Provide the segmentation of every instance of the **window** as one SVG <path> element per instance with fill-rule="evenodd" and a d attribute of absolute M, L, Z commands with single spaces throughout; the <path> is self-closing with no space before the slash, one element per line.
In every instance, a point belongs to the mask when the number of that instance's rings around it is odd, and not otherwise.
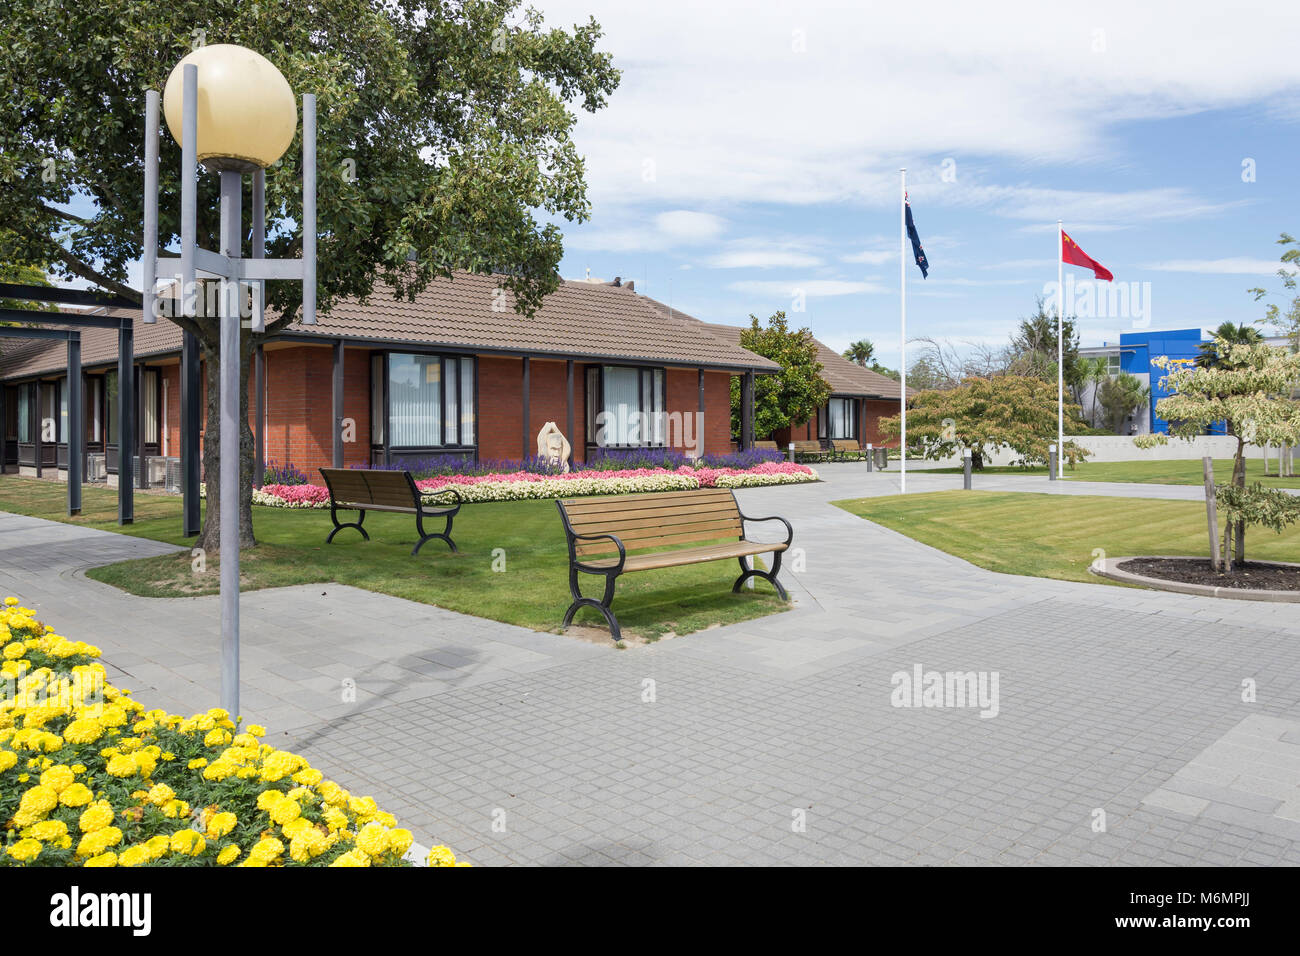
<path fill-rule="evenodd" d="M 56 443 L 59 439 L 58 420 L 57 409 L 59 388 L 57 383 L 41 383 L 40 388 L 40 441 L 47 443 Z"/>
<path fill-rule="evenodd" d="M 146 368 L 142 370 L 144 397 L 144 418 L 143 422 L 144 440 L 146 444 L 159 444 L 159 416 L 158 412 L 160 403 L 159 384 L 159 369 Z"/>
<path fill-rule="evenodd" d="M 857 439 L 857 416 L 855 412 L 856 400 L 849 398 L 831 398 L 822 414 L 822 436 L 831 439 Z"/>
<path fill-rule="evenodd" d="M 32 427 L 32 386 L 26 384 L 18 386 L 17 423 L 17 441 L 25 443 L 33 442 Z"/>
<path fill-rule="evenodd" d="M 104 378 L 106 397 L 106 419 L 105 426 L 106 440 L 108 444 L 116 444 L 118 440 L 118 373 L 114 370 L 106 373 Z"/>
<path fill-rule="evenodd" d="M 665 374 L 663 369 L 614 366 L 589 367 L 587 376 L 588 443 L 600 446 L 663 446 L 665 442 Z"/>
<path fill-rule="evenodd" d="M 384 442 L 384 428 L 385 424 L 383 383 L 384 379 L 384 364 L 385 358 L 383 354 L 373 354 L 371 358 L 371 393 L 370 428 L 371 444 L 381 446 Z"/>
<path fill-rule="evenodd" d="M 1113 377 L 1118 375 L 1121 370 L 1121 357 L 1119 353 L 1112 353 L 1107 356 L 1108 366 L 1108 374 Z"/>
<path fill-rule="evenodd" d="M 387 430 L 390 447 L 423 448 L 444 446 L 461 447 L 474 444 L 474 362 L 472 358 L 390 352 L 387 357 L 388 379 L 388 401 Z M 382 364 L 377 364 L 380 374 L 372 377 L 372 420 L 384 422 Z M 384 429 L 380 427 L 372 440 L 376 443 L 384 443 Z"/>

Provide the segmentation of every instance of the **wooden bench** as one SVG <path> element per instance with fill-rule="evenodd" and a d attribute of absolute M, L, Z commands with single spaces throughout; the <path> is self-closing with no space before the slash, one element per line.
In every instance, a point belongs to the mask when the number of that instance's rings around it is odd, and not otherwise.
<path fill-rule="evenodd" d="M 861 448 L 857 441 L 849 439 L 831 439 L 832 455 L 838 460 L 862 460 L 865 456 L 865 450 Z"/>
<path fill-rule="evenodd" d="M 409 471 L 370 469 L 344 469 L 322 468 L 320 472 L 330 493 L 330 515 L 335 527 L 325 540 L 329 544 L 337 533 L 347 527 L 356 528 L 368 542 L 369 536 L 363 526 L 366 511 L 396 512 L 415 515 L 417 531 L 420 537 L 411 554 L 416 555 L 424 543 L 433 538 L 442 538 L 454 553 L 457 549 L 451 537 L 452 521 L 463 503 L 460 494 L 453 489 L 443 489 L 436 494 L 450 496 L 455 503 L 443 508 L 429 508 L 423 504 L 421 494 Z M 425 518 L 445 518 L 445 526 L 441 532 L 426 533 L 423 523 Z M 356 522 L 341 523 L 338 519 L 337 509 L 358 510 L 360 514 Z"/>
<path fill-rule="evenodd" d="M 781 450 L 775 441 L 755 441 L 753 444 L 753 449 L 776 452 L 780 452 Z"/>
<path fill-rule="evenodd" d="M 814 440 L 793 441 L 796 462 L 810 460 L 819 462 L 825 460 L 827 453 L 823 448 L 820 441 Z"/>
<path fill-rule="evenodd" d="M 564 617 L 563 628 L 567 628 L 580 607 L 593 607 L 607 620 L 614 641 L 622 639 L 619 624 L 611 609 L 616 580 L 620 574 L 734 558 L 738 560 L 742 572 L 733 585 L 735 593 L 749 577 L 760 577 L 770 582 L 784 601 L 789 596 L 777 577 L 783 552 L 787 550 L 794 534 L 788 521 L 780 517 L 755 518 L 743 515 L 730 488 L 674 492 L 592 497 L 556 501 L 569 545 L 569 583 L 573 600 Z M 780 521 L 788 533 L 784 542 L 759 542 L 746 539 L 744 522 Z M 584 598 L 579 587 L 579 572 L 606 577 L 602 599 Z M 751 556 L 769 551 L 775 553 L 771 571 L 756 570 L 748 561 Z"/>

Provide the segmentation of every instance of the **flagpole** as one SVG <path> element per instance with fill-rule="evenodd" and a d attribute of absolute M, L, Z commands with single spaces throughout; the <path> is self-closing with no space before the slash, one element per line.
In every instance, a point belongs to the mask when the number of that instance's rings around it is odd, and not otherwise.
<path fill-rule="evenodd" d="M 900 169 L 900 365 L 900 494 L 906 494 L 906 459 L 907 437 L 906 387 L 907 374 L 906 357 L 906 276 L 907 272 L 906 185 L 906 167 Z"/>
<path fill-rule="evenodd" d="M 1058 423 L 1057 446 L 1057 472 L 1059 476 L 1060 463 L 1064 458 L 1063 425 L 1063 269 L 1063 221 L 1058 219 L 1058 249 L 1057 253 L 1058 269 Z"/>

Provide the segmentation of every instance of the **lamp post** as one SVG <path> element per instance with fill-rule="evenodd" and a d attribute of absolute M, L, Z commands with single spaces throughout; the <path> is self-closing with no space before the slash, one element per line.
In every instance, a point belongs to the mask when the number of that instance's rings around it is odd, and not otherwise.
<path fill-rule="evenodd" d="M 274 65 L 253 50 L 222 43 L 198 48 L 180 61 L 169 76 L 162 100 L 168 128 L 182 148 L 181 247 L 179 258 L 157 255 L 157 174 L 158 92 L 146 93 L 144 322 L 156 322 L 160 309 L 154 290 L 159 279 L 179 282 L 179 297 L 173 300 L 183 317 L 198 321 L 197 279 L 219 280 L 220 402 L 219 506 L 220 510 L 221 706 L 234 716 L 239 714 L 239 502 L 241 453 L 240 388 L 243 287 L 251 286 L 252 307 L 248 325 L 252 332 L 264 332 L 263 283 L 267 280 L 299 280 L 303 286 L 303 324 L 315 324 L 316 181 L 315 176 L 315 96 L 303 95 L 303 259 L 271 260 L 264 258 L 265 168 L 278 160 L 292 143 L 297 127 L 297 111 L 292 89 Z M 220 175 L 219 253 L 197 245 L 197 164 Z M 253 259 L 242 258 L 242 177 L 253 176 Z"/>

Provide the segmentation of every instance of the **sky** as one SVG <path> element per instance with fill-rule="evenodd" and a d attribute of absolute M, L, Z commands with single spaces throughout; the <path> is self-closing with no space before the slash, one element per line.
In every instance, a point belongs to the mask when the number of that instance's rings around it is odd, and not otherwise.
<path fill-rule="evenodd" d="M 1221 321 L 1254 322 L 1264 311 L 1247 290 L 1260 284 L 1276 290 L 1280 232 L 1300 233 L 1294 161 L 1300 144 L 1300 4 L 1268 3 L 947 3 L 837 3 L 533 0 L 553 27 L 597 18 L 623 81 L 605 109 L 580 116 L 574 135 L 585 160 L 592 214 L 586 223 L 565 223 L 564 277 L 630 278 L 645 293 L 707 321 L 739 323 L 780 310 L 836 349 L 868 337 L 881 363 L 897 368 L 900 348 L 900 166 L 931 269 L 928 279 L 907 259 L 907 333 L 961 343 L 1000 343 L 1057 283 L 1057 218 L 1075 241 L 1116 275 L 1111 298 L 1084 291 L 1092 274 L 1068 265 L 1066 314 L 1078 313 L 1083 346 L 1116 341 L 1121 331 L 1217 326 Z"/>

